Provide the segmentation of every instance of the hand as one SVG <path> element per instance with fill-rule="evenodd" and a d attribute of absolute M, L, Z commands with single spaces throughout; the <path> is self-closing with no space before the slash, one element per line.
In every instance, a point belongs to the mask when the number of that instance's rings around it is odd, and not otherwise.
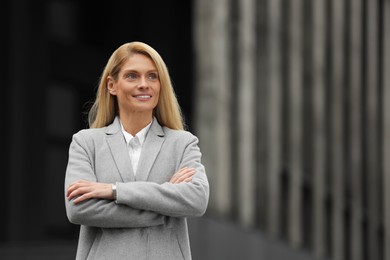
<path fill-rule="evenodd" d="M 183 182 L 189 182 L 191 181 L 193 176 L 195 173 L 195 169 L 187 167 L 185 167 L 178 170 L 171 178 L 169 182 L 173 184 L 177 184 Z"/>
<path fill-rule="evenodd" d="M 71 184 L 67 189 L 66 195 L 68 200 L 78 197 L 73 201 L 75 205 L 76 204 L 82 201 L 93 198 L 102 199 L 113 199 L 112 184 L 106 183 L 100 183 L 87 181 L 83 180 L 79 180 Z"/>

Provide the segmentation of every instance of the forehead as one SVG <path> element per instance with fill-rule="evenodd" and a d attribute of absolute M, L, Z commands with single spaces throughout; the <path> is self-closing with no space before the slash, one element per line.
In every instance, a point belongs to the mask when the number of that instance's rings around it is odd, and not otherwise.
<path fill-rule="evenodd" d="M 124 71 L 132 70 L 141 71 L 146 71 L 157 70 L 156 66 L 152 60 L 152 59 L 147 56 L 143 54 L 133 54 L 126 60 L 122 67 L 123 72 Z"/>

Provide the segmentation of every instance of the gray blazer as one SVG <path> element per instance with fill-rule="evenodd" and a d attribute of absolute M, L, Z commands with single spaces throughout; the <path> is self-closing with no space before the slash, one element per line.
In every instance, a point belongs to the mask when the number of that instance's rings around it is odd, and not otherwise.
<path fill-rule="evenodd" d="M 191 259 L 191 254 L 186 217 L 202 216 L 205 212 L 208 204 L 209 194 L 209 186 L 204 167 L 201 162 L 201 154 L 198 144 L 198 139 L 191 132 L 174 130 L 163 127 L 154 118 L 144 143 L 136 174 L 132 170 L 131 163 L 118 116 L 113 123 L 106 127 L 94 129 L 84 129 L 73 135 L 69 150 L 69 157 L 65 179 L 65 189 L 73 182 L 80 179 L 108 183 L 117 183 L 117 201 L 98 199 L 91 199 L 80 203 L 76 205 L 65 198 L 66 213 L 70 222 L 80 225 L 79 239 L 76 259 L 108 259 L 112 260 L 125 259 L 156 259 L 160 260 Z M 169 183 L 171 176 L 180 168 L 185 166 L 196 168 L 196 173 L 190 183 L 173 184 Z"/>

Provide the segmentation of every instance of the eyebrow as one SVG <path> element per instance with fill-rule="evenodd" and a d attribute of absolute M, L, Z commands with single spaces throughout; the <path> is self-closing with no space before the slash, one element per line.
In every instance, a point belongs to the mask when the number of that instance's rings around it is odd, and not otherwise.
<path fill-rule="evenodd" d="M 124 69 L 123 72 L 139 72 L 139 70 L 135 69 Z M 153 72 L 158 73 L 158 70 L 150 70 L 146 72 L 149 73 Z"/>

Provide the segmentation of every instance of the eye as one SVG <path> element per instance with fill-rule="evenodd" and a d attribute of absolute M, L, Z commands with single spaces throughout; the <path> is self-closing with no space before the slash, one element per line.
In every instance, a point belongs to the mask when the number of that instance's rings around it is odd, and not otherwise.
<path fill-rule="evenodd" d="M 158 77 L 157 73 L 152 72 L 154 73 L 149 73 L 148 75 L 148 79 L 154 81 L 158 79 Z"/>
<path fill-rule="evenodd" d="M 131 80 L 134 80 L 138 78 L 138 75 L 135 73 L 129 73 L 129 75 L 128 73 L 126 77 Z"/>

